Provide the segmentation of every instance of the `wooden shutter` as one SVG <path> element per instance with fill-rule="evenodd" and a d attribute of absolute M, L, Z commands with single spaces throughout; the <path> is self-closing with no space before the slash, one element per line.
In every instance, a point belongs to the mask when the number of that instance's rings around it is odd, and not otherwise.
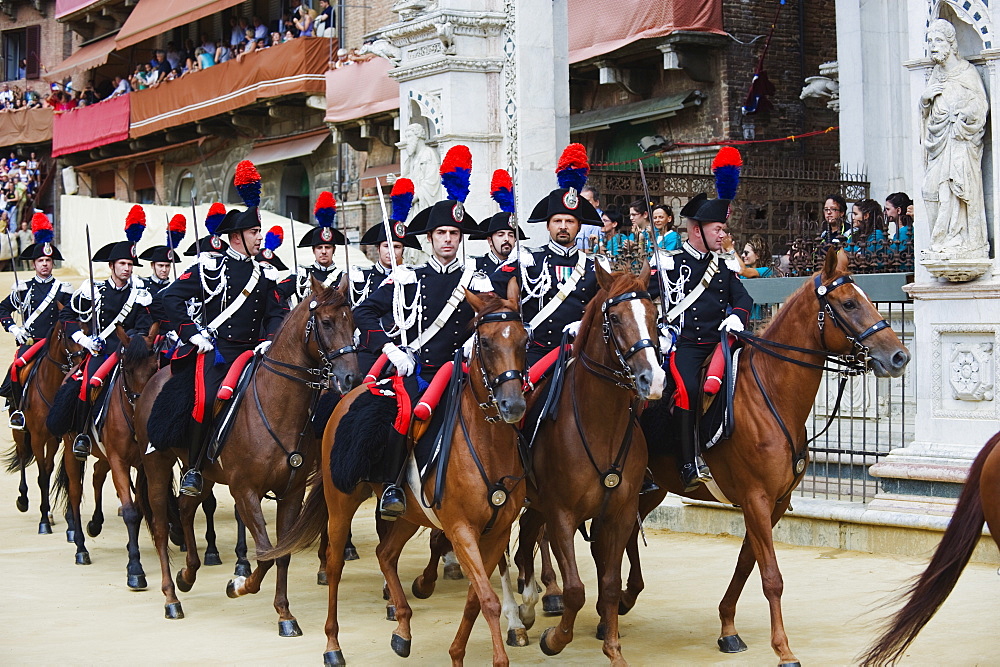
<path fill-rule="evenodd" d="M 26 78 L 30 80 L 36 80 L 40 78 L 41 25 L 26 26 Z"/>

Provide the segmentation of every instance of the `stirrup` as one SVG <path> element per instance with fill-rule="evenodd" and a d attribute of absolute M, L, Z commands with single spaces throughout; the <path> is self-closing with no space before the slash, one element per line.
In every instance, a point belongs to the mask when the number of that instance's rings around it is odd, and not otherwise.
<path fill-rule="evenodd" d="M 379 512 L 382 518 L 387 520 L 392 521 L 401 516 L 405 513 L 405 495 L 403 491 L 400 487 L 393 484 L 386 487 L 379 501 Z"/>
<path fill-rule="evenodd" d="M 92 447 L 91 440 L 88 434 L 81 433 L 76 436 L 72 446 L 72 453 L 77 460 L 82 462 L 87 460 L 91 453 Z"/>
<path fill-rule="evenodd" d="M 23 413 L 21 410 L 17 410 L 10 414 L 9 427 L 13 430 L 23 431 L 25 427 L 25 418 Z"/>
<path fill-rule="evenodd" d="M 191 468 L 183 476 L 180 483 L 179 492 L 184 495 L 195 497 L 202 495 L 203 485 L 203 481 L 202 474 L 198 470 Z"/>
<path fill-rule="evenodd" d="M 690 492 L 696 489 L 699 485 L 711 482 L 713 478 L 709 469 L 705 462 L 700 456 L 696 456 L 694 462 L 681 466 L 680 475 L 685 492 Z"/>

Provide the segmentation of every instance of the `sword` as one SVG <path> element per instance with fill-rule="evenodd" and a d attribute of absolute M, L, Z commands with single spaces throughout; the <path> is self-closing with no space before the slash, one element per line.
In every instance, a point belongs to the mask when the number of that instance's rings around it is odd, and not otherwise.
<path fill-rule="evenodd" d="M 641 158 L 638 162 L 642 185 L 644 191 L 645 205 L 650 226 L 653 227 L 653 252 L 659 289 L 659 294 L 661 313 L 661 317 L 665 317 L 668 311 L 666 301 L 665 286 L 663 274 L 660 263 L 659 247 L 656 241 L 656 236 L 652 221 L 652 206 L 650 200 L 650 195 L 642 160 Z"/>
<path fill-rule="evenodd" d="M 376 188 L 378 193 L 386 239 L 389 245 L 389 252 L 392 265 L 392 271 L 390 275 L 395 274 L 398 267 L 396 261 L 393 243 L 394 236 L 392 232 L 384 197 L 378 177 L 375 176 Z M 398 276 L 395 276 L 393 283 L 394 288 L 393 303 L 393 314 L 396 326 L 400 333 L 402 347 L 407 347 L 407 333 L 403 325 L 404 323 L 396 320 L 396 304 L 403 299 L 403 288 Z"/>
<path fill-rule="evenodd" d="M 97 316 L 95 282 L 92 261 L 92 254 L 91 240 L 88 222 L 85 227 L 90 285 L 91 307 L 91 335 L 96 335 L 98 323 Z"/>
<path fill-rule="evenodd" d="M 192 223 L 195 240 L 195 258 L 199 268 L 199 282 L 201 290 L 201 310 L 200 314 L 204 316 L 206 309 L 206 301 L 204 277 L 200 260 L 200 236 L 198 228 L 196 208 L 194 195 L 192 193 L 191 197 L 192 219 Z"/>
<path fill-rule="evenodd" d="M 12 258 L 11 265 L 14 275 L 15 280 L 13 294 L 17 294 L 17 286 L 19 282 L 17 274 L 16 265 L 18 258 L 13 256 L 14 251 L 14 247 L 9 228 L 7 227 L 6 232 L 8 242 L 11 249 Z M 16 308 L 21 315 L 22 326 L 26 318 L 26 315 L 21 306 L 26 304 L 22 304 Z M 16 297 L 12 298 L 12 302 L 15 301 Z"/>
<path fill-rule="evenodd" d="M 300 268 L 297 261 L 297 246 L 294 228 L 294 220 L 290 214 L 289 217 L 290 232 L 293 260 L 292 280 L 294 281 L 295 293 L 296 298 L 299 298 L 299 276 L 298 272 Z"/>

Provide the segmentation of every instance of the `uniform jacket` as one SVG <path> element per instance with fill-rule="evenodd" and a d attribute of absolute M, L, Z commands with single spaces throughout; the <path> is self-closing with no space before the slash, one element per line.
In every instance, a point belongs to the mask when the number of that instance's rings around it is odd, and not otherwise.
<path fill-rule="evenodd" d="M 97 300 L 96 325 L 90 327 L 91 335 L 98 335 L 119 317 L 125 308 L 134 290 L 135 296 L 128 313 L 120 323 L 129 336 L 147 334 L 152 324 L 152 319 L 148 308 L 153 300 L 140 277 L 134 276 L 122 288 L 117 287 L 110 278 L 96 283 L 94 291 Z M 70 335 L 81 328 L 81 322 L 88 319 L 92 311 L 90 283 L 87 281 L 73 294 L 70 308 L 64 308 L 59 315 L 60 319 L 66 323 L 66 331 Z M 114 347 L 117 337 L 109 334 L 104 341 Z"/>
<path fill-rule="evenodd" d="M 22 315 L 21 322 L 29 318 L 42 304 L 55 284 L 59 288 L 52 301 L 46 306 L 45 311 L 36 318 L 28 330 L 28 337 L 39 339 L 47 337 L 59 316 L 58 303 L 68 305 L 74 289 L 70 284 L 57 280 L 51 276 L 45 281 L 35 276 L 27 281 L 18 281 L 12 293 L 0 303 L 0 322 L 5 330 L 18 323 L 12 315 L 18 310 L 15 300 L 19 304 Z"/>

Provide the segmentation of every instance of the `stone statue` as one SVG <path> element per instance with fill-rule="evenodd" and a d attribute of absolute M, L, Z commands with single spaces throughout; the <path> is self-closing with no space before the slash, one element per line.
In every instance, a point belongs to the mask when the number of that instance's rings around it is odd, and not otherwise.
<path fill-rule="evenodd" d="M 402 175 L 413 180 L 415 193 L 412 211 L 418 212 L 444 198 L 439 171 L 441 161 L 436 150 L 426 144 L 427 135 L 423 125 L 413 122 L 404 129 L 402 137 L 402 144 L 406 154 L 402 168 Z"/>
<path fill-rule="evenodd" d="M 959 260 L 988 258 L 988 247 L 981 162 L 988 103 L 983 83 L 975 67 L 958 55 L 955 27 L 943 18 L 931 22 L 927 32 L 927 41 L 931 59 L 935 63 L 926 88 L 920 97 L 921 137 L 925 152 L 925 173 L 921 191 L 927 208 L 930 231 L 930 250 L 923 253 L 921 258 L 932 262 L 942 260 Z"/>

